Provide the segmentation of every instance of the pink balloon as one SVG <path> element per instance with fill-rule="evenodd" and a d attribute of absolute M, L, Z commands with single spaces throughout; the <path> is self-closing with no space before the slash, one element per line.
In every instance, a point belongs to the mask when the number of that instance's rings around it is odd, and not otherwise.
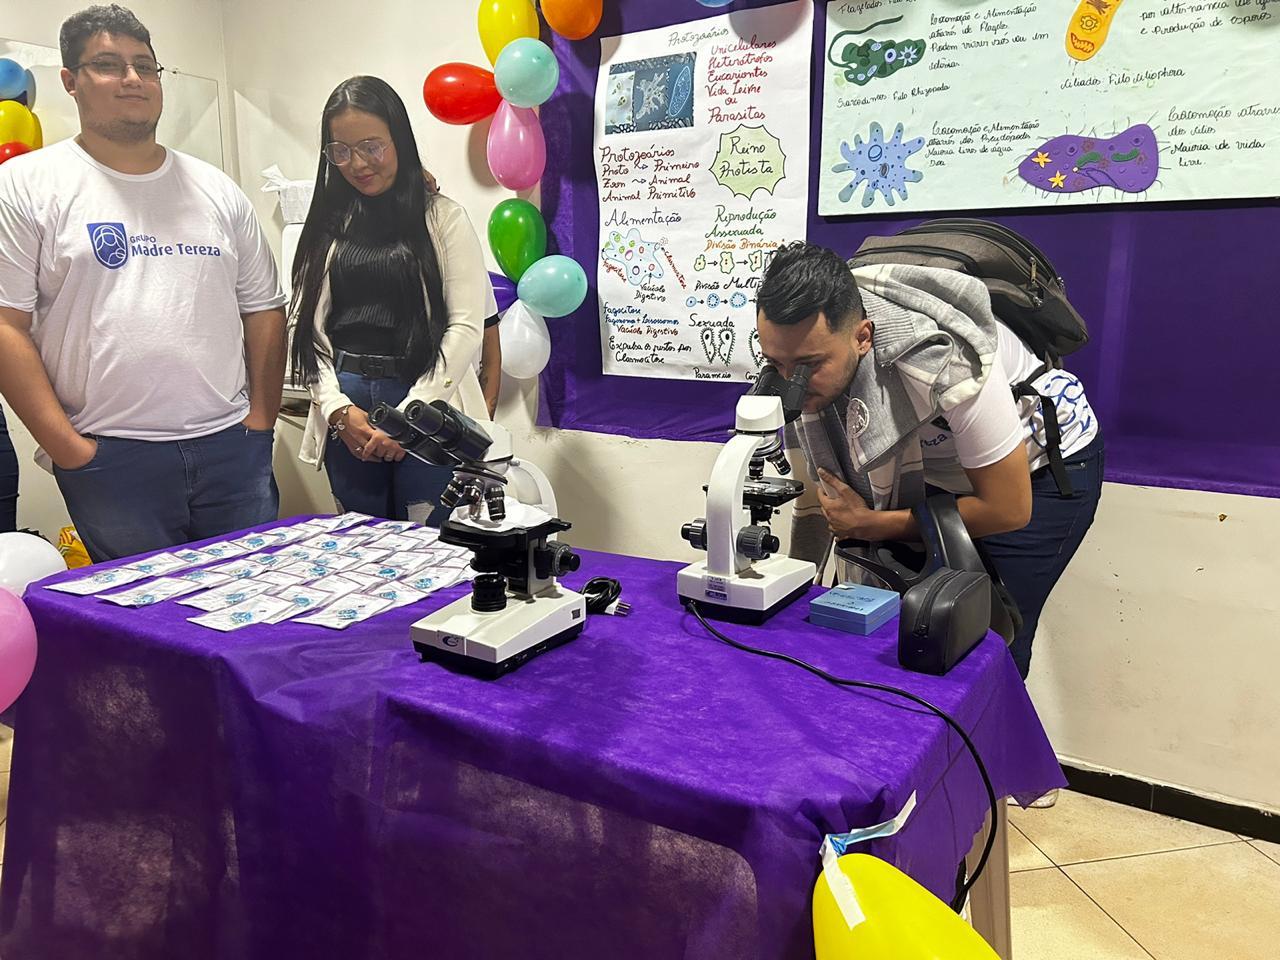
<path fill-rule="evenodd" d="M 22 599 L 0 587 L 0 712 L 14 703 L 25 688 L 33 673 L 36 657 L 36 633 L 34 623 Z"/>
<path fill-rule="evenodd" d="M 487 156 L 490 170 L 497 181 L 508 189 L 519 191 L 533 187 L 541 178 L 546 164 L 546 144 L 538 116 L 532 108 L 515 107 L 504 101 L 498 108 L 489 133 L 487 144 Z"/>

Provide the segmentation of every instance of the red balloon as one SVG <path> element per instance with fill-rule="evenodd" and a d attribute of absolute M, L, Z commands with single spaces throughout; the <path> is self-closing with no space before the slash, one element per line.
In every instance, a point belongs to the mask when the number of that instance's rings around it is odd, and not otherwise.
<path fill-rule="evenodd" d="M 24 143 L 19 141 L 14 141 L 0 145 L 0 165 L 16 156 L 30 152 L 31 147 Z"/>
<path fill-rule="evenodd" d="M 502 99 L 495 85 L 494 75 L 491 71 L 466 63 L 451 62 L 439 66 L 428 75 L 424 84 L 423 95 L 427 107 L 433 115 L 444 122 L 452 124 L 471 124 L 491 116 L 497 109 Z"/>

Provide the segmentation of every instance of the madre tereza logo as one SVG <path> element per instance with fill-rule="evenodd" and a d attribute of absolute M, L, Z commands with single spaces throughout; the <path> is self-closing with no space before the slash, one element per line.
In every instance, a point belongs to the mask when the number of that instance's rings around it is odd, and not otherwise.
<path fill-rule="evenodd" d="M 103 222 L 86 224 L 95 258 L 104 267 L 114 270 L 123 267 L 131 256 L 160 257 L 184 256 L 221 257 L 221 251 L 218 246 L 194 245 L 185 243 L 161 244 L 154 235 L 128 236 L 123 223 L 115 222 Z"/>

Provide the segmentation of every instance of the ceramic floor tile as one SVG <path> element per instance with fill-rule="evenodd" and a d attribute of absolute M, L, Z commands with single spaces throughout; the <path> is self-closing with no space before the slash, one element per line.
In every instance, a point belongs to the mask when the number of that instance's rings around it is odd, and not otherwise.
<path fill-rule="evenodd" d="M 1061 866 L 1083 862 L 1196 847 L 1238 841 L 1236 835 L 1077 793 L 1062 791 L 1056 806 L 1045 809 L 1009 808 L 1010 821 L 1053 862 Z"/>
<path fill-rule="evenodd" d="M 1113 920 L 1084 894 L 1061 870 L 1055 868 L 1018 873 L 1011 878 L 1012 928 L 1014 956 L 1028 960 L 1151 960 L 1150 956 Z"/>
<path fill-rule="evenodd" d="M 1276 960 L 1280 934 L 1280 869 L 1245 842 L 1069 866 L 1064 871 L 1103 909 L 1158 960 Z"/>
<path fill-rule="evenodd" d="M 1052 862 L 1040 851 L 1018 830 L 1010 825 L 1008 832 L 1009 854 L 1009 868 L 1011 873 L 1053 867 Z"/>
<path fill-rule="evenodd" d="M 5 835 L 7 824 L 7 820 L 0 820 L 0 864 L 2 864 L 4 856 Z"/>
<path fill-rule="evenodd" d="M 1249 840 L 1251 845 L 1278 864 L 1280 864 L 1280 844 L 1259 840 Z"/>
<path fill-rule="evenodd" d="M 0 771 L 4 771 L 10 769 L 13 741 L 13 730 L 5 725 L 0 724 Z"/>

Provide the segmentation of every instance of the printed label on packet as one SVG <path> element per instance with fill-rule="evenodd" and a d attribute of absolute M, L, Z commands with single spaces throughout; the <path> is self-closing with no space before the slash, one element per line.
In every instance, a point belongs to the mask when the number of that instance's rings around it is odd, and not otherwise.
<path fill-rule="evenodd" d="M 265 531 L 260 533 L 250 534 L 233 541 L 233 544 L 255 551 L 274 546 L 280 545 L 283 541 L 281 536 L 272 531 Z"/>
<path fill-rule="evenodd" d="M 301 585 L 307 578 L 294 575 L 284 570 L 267 570 L 255 576 L 252 580 L 269 583 L 276 587 L 291 587 Z"/>
<path fill-rule="evenodd" d="M 274 569 L 285 565 L 289 562 L 279 554 L 256 553 L 244 558 L 244 562 L 256 564 L 260 569 Z"/>
<path fill-rule="evenodd" d="M 161 576 L 178 570 L 185 569 L 193 565 L 190 561 L 184 560 L 172 553 L 163 552 L 126 565 L 127 568 L 142 571 L 145 576 Z"/>
<path fill-rule="evenodd" d="M 190 618 L 189 622 L 224 632 L 236 630 L 258 623 L 271 622 L 270 618 L 288 609 L 290 605 L 288 600 L 268 595 L 262 595 L 247 599 L 230 607 Z"/>
<path fill-rule="evenodd" d="M 306 616 L 297 618 L 296 622 L 313 624 L 335 629 L 345 629 L 352 624 L 368 619 L 390 608 L 391 602 L 384 598 L 361 594 L 347 594 L 322 609 Z"/>
<path fill-rule="evenodd" d="M 416 589 L 404 583 L 398 582 L 393 582 L 381 587 L 372 588 L 370 592 L 375 596 L 390 601 L 389 609 L 394 609 L 414 603 L 427 597 L 428 593 Z"/>
<path fill-rule="evenodd" d="M 398 582 L 415 590 L 428 594 L 452 585 L 460 580 L 459 571 L 453 570 L 443 570 L 438 567 L 433 569 L 414 574 Z"/>
<path fill-rule="evenodd" d="M 299 577 L 304 582 L 314 580 L 328 576 L 335 572 L 331 567 L 319 563 L 307 561 L 293 562 L 280 568 L 278 572 Z"/>
<path fill-rule="evenodd" d="M 379 544 L 374 547 L 351 547 L 346 550 L 344 556 L 353 558 L 363 563 L 381 563 L 391 557 L 393 551 L 389 549 L 381 549 Z"/>
<path fill-rule="evenodd" d="M 334 599 L 334 595 L 308 586 L 294 586 L 275 591 L 272 596 L 288 601 L 289 606 L 268 618 L 268 623 L 279 623 L 298 615 L 320 608 Z"/>
<path fill-rule="evenodd" d="M 242 556 L 250 551 L 246 548 L 242 547 L 230 541 L 224 541 L 213 544 L 209 544 L 199 548 L 199 552 L 205 554 L 210 560 L 228 560 Z"/>
<path fill-rule="evenodd" d="M 82 578 L 55 584 L 47 585 L 46 589 L 82 596 L 93 594 L 129 584 L 146 578 L 151 575 L 139 570 L 122 567 L 117 567 Z"/>
<path fill-rule="evenodd" d="M 175 577 L 162 577 L 141 585 L 113 594 L 101 596 L 100 599 L 124 606 L 145 606 L 171 599 L 201 589 L 201 585 L 192 581 Z"/>
<path fill-rule="evenodd" d="M 389 564 L 365 564 L 356 568 L 351 572 L 377 578 L 384 582 L 390 582 L 401 579 L 409 572 L 401 567 Z"/>
<path fill-rule="evenodd" d="M 426 552 L 404 553 L 396 554 L 392 559 L 392 563 L 408 573 L 415 573 L 433 565 L 434 559 L 431 551 Z"/>
<path fill-rule="evenodd" d="M 194 596 L 180 599 L 178 603 L 211 612 L 224 609 L 265 593 L 272 589 L 273 585 L 257 581 L 238 580 Z"/>
<path fill-rule="evenodd" d="M 257 564 L 241 559 L 210 568 L 208 572 L 222 574 L 235 579 L 249 578 L 262 570 Z"/>
<path fill-rule="evenodd" d="M 309 561 L 313 559 L 318 555 L 318 551 L 312 549 L 301 545 L 294 545 L 281 550 L 277 555 L 283 558 L 288 562 Z"/>
<path fill-rule="evenodd" d="M 200 550 L 184 548 L 179 550 L 172 551 L 173 555 L 190 565 L 201 565 L 211 562 L 211 558 Z"/>
<path fill-rule="evenodd" d="M 347 594 L 359 592 L 370 584 L 345 576 L 335 574 L 308 584 L 309 588 L 327 593 L 332 598 L 343 596 Z"/>
<path fill-rule="evenodd" d="M 225 574 L 203 569 L 198 569 L 174 575 L 179 579 L 186 580 L 197 584 L 203 588 L 213 588 L 229 582 L 232 578 Z"/>
<path fill-rule="evenodd" d="M 290 526 L 272 529 L 270 532 L 276 536 L 278 544 L 290 544 L 315 534 L 316 530 L 309 528 L 304 528 L 300 526 Z"/>
<path fill-rule="evenodd" d="M 317 565 L 321 565 L 334 572 L 347 570 L 362 564 L 362 560 L 345 554 L 325 553 L 314 558 L 313 563 Z"/>
<path fill-rule="evenodd" d="M 423 547 L 423 543 L 420 539 L 396 533 L 391 533 L 376 540 L 374 544 L 377 548 L 395 551 L 412 551 L 419 550 Z"/>
<path fill-rule="evenodd" d="M 373 529 L 381 531 L 389 531 L 393 533 L 403 533 L 409 531 L 418 531 L 426 529 L 419 526 L 411 521 L 397 521 L 383 520 L 371 525 Z"/>

